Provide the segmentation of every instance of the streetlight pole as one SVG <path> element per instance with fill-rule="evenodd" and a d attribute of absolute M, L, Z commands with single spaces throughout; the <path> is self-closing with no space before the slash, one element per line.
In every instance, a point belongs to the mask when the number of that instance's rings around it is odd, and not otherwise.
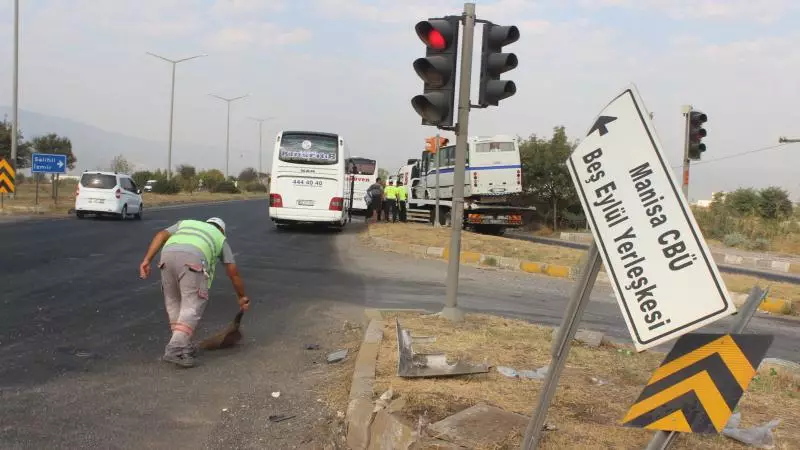
<path fill-rule="evenodd" d="M 227 117 L 226 140 L 226 155 L 225 174 L 226 180 L 229 175 L 229 165 L 230 123 L 230 104 L 234 101 L 242 99 L 250 95 L 249 93 L 238 97 L 230 98 L 226 98 L 212 94 L 208 94 L 211 96 L 224 101 L 227 103 Z"/>
<path fill-rule="evenodd" d="M 171 178 L 172 161 L 173 129 L 174 107 L 175 85 L 175 78 L 176 66 L 178 63 L 187 61 L 193 59 L 207 56 L 207 54 L 202 54 L 189 57 L 178 60 L 172 60 L 150 52 L 145 52 L 149 55 L 163 60 L 172 64 L 171 79 L 171 95 L 170 106 L 169 129 L 168 147 L 167 166 L 167 179 Z"/>
<path fill-rule="evenodd" d="M 780 137 L 779 139 L 779 143 L 796 143 L 800 142 L 800 139 L 792 138 Z"/>
<path fill-rule="evenodd" d="M 274 119 L 274 117 L 262 118 L 250 117 L 251 120 L 258 122 L 259 126 L 259 136 L 258 159 L 258 164 L 259 178 L 261 173 L 263 173 L 262 154 L 262 140 L 263 136 L 262 129 L 263 122 L 269 120 Z"/>
<path fill-rule="evenodd" d="M 11 147 L 10 164 L 16 173 L 17 167 L 18 125 L 18 83 L 19 61 L 19 0 L 14 0 L 14 40 L 13 59 L 12 82 L 12 113 L 11 136 Z M 10 195 L 14 198 L 15 192 Z"/>

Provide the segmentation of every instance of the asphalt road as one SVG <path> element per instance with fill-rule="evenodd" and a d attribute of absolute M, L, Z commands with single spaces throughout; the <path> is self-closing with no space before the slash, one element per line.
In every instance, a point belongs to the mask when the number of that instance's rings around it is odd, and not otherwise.
<path fill-rule="evenodd" d="M 324 231 L 277 232 L 268 220 L 265 200 L 148 211 L 144 221 L 85 220 L 67 219 L 0 224 L 0 411 L 0 449 L 260 448 L 323 448 L 319 439 L 337 413 L 320 407 L 318 391 L 329 381 L 325 355 L 337 349 L 345 320 L 352 320 L 361 312 L 338 300 L 363 290 L 359 277 L 340 271 L 335 245 L 347 234 Z M 226 219 L 229 237 L 253 304 L 243 321 L 244 343 L 237 348 L 200 355 L 199 366 L 185 371 L 158 360 L 169 336 L 157 271 L 147 281 L 139 280 L 137 267 L 154 233 L 181 218 L 203 218 L 216 215 Z M 198 333 L 205 336 L 222 328 L 236 313 L 235 295 L 225 274 L 219 273 L 210 293 L 212 298 Z M 275 424 L 266 420 L 271 414 L 295 414 L 296 418 Z M 320 343 L 321 351 L 305 351 L 304 343 Z M 270 393 L 282 392 L 276 400 Z"/>
<path fill-rule="evenodd" d="M 276 231 L 268 220 L 265 200 L 149 211 L 144 221 L 82 220 L 78 219 L 0 223 L 0 449 L 256 448 L 323 448 L 325 432 L 335 425 L 336 412 L 320 406 L 318 391 L 330 383 L 331 367 L 324 364 L 325 351 L 337 349 L 344 339 L 342 322 L 356 318 L 362 307 L 439 309 L 443 298 L 446 263 L 393 254 L 360 246 L 356 234 L 364 225 L 355 222 L 343 233 L 316 230 Z M 243 321 L 245 341 L 235 349 L 201 355 L 200 366 L 184 371 L 158 361 L 169 335 L 157 275 L 146 281 L 138 280 L 137 266 L 153 234 L 181 218 L 203 218 L 214 215 L 226 218 L 231 243 L 254 305 Z M 463 267 L 459 303 L 469 311 L 487 311 L 553 325 L 560 323 L 572 283 L 561 279 Z M 621 340 L 630 340 L 609 287 L 597 286 L 582 327 L 603 331 Z M 777 335 L 769 355 L 800 362 L 797 321 L 758 315 L 748 330 Z M 223 273 L 211 289 L 212 300 L 198 334 L 204 335 L 222 328 L 236 313 L 235 295 Z M 270 414 L 295 414 L 295 419 L 270 424 Z M 322 351 L 304 351 L 305 343 L 320 343 Z M 723 331 L 725 322 L 708 328 Z"/>

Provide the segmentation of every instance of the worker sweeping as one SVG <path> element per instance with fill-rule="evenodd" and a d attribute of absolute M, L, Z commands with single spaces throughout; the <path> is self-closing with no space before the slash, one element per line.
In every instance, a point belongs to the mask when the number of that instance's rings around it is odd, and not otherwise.
<path fill-rule="evenodd" d="M 204 222 L 197 220 L 181 220 L 168 228 L 160 231 L 155 235 L 140 266 L 140 277 L 145 280 L 150 274 L 152 260 L 160 250 L 161 256 L 158 266 L 161 272 L 163 296 L 172 334 L 171 338 L 165 349 L 163 360 L 184 367 L 193 367 L 196 347 L 192 342 L 192 336 L 208 303 L 208 291 L 213 281 L 217 259 L 222 262 L 237 294 L 240 311 L 249 309 L 249 300 L 245 293 L 243 283 L 238 271 L 231 248 L 226 238 L 225 222 L 221 218 L 211 217 Z"/>

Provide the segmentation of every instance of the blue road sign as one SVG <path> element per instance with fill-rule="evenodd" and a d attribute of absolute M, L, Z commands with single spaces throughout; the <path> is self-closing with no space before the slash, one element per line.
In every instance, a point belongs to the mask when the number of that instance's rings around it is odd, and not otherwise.
<path fill-rule="evenodd" d="M 67 169 L 67 155 L 54 154 L 32 153 L 32 164 L 31 168 L 33 173 L 66 173 Z"/>

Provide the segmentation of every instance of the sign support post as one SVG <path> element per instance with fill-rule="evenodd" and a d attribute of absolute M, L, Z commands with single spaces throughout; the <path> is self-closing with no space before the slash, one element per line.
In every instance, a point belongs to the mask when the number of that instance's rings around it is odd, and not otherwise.
<path fill-rule="evenodd" d="M 525 435 L 520 448 L 524 450 L 531 450 L 537 448 L 545 422 L 549 405 L 558 385 L 558 381 L 565 366 L 572 342 L 586 308 L 590 300 L 591 292 L 597 277 L 601 264 L 601 260 L 597 244 L 593 241 L 588 251 L 588 259 L 583 267 L 580 281 L 575 286 L 560 327 L 553 339 L 551 354 L 552 358 L 545 380 L 539 395 L 538 403 L 529 422 Z"/>
<path fill-rule="evenodd" d="M 435 217 L 434 228 L 441 228 L 440 219 L 440 194 L 439 196 L 440 180 L 439 172 L 440 166 L 440 157 L 439 153 L 440 149 L 440 135 L 441 134 L 437 133 L 435 139 L 435 144 L 436 174 L 435 182 L 436 186 L 435 205 Z"/>
<path fill-rule="evenodd" d="M 758 286 L 754 286 L 751 290 L 745 303 L 739 312 L 738 316 L 729 329 L 729 334 L 742 333 L 747 326 L 767 294 L 769 290 L 763 291 Z M 677 432 L 657 431 L 646 448 L 646 450 L 667 450 L 676 439 L 681 434 Z"/>
<path fill-rule="evenodd" d="M 446 304 L 440 315 L 452 321 L 462 321 L 464 314 L 457 306 L 458 286 L 461 240 L 461 231 L 463 220 L 465 171 L 468 135 L 468 126 L 471 103 L 470 96 L 475 18 L 475 3 L 464 3 L 464 22 L 460 74 L 460 81 L 458 101 L 458 121 L 456 127 L 456 153 L 454 173 L 452 204 L 450 214 L 452 227 L 446 287 Z"/>

